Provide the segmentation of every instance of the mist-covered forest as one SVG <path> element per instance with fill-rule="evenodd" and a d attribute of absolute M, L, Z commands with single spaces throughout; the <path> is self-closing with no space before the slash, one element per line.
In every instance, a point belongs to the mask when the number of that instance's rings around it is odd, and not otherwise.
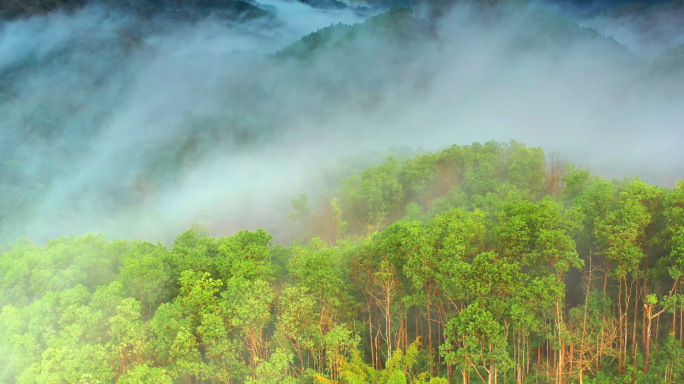
<path fill-rule="evenodd" d="M 559 382 L 682 382 L 684 373 L 682 270 L 684 235 L 684 183 L 679 182 L 672 189 L 650 185 L 638 178 L 607 180 L 546 155 L 541 148 L 494 141 L 460 146 L 399 161 L 389 156 L 384 163 L 343 180 L 332 197 L 313 207 L 305 193 L 292 200 L 292 220 L 303 222 L 302 238 L 288 246 L 273 244 L 273 237 L 262 229 L 213 239 L 198 223 L 176 237 L 171 247 L 144 241 L 107 240 L 101 235 L 63 237 L 38 246 L 23 238 L 8 246 L 0 259 L 1 287 L 2 381 L 19 383 L 76 382 L 169 383 L 173 382 L 336 383 Z"/>
<path fill-rule="evenodd" d="M 684 8 L 680 1 L 626 1 L 424 0 L 418 1 L 252 0 L 0 1 L 0 383 L 249 383 L 254 384 L 683 383 L 684 377 L 684 156 L 682 149 L 684 113 Z"/>

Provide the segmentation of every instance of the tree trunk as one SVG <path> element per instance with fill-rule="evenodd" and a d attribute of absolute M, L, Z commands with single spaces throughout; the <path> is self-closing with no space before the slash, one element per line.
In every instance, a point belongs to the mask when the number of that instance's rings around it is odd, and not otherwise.
<path fill-rule="evenodd" d="M 430 359 L 430 378 L 434 377 L 433 376 L 433 365 L 434 367 L 433 358 L 433 348 L 432 339 L 431 318 L 431 308 L 429 299 L 429 295 L 428 298 L 427 308 L 428 324 L 428 330 L 429 346 L 428 350 Z"/>
<path fill-rule="evenodd" d="M 638 292 L 639 291 L 638 287 L 638 283 L 637 282 L 637 287 L 635 290 L 635 302 L 634 311 L 633 332 L 632 337 L 633 349 L 632 353 L 633 357 L 633 360 L 636 361 L 637 344 L 636 334 L 637 326 L 638 304 L 639 295 Z M 642 301 L 643 303 L 643 299 L 642 297 Z"/>
<path fill-rule="evenodd" d="M 672 333 L 674 338 L 676 339 L 676 330 L 677 314 L 676 307 L 675 307 L 673 312 L 672 329 Z"/>
<path fill-rule="evenodd" d="M 559 344 L 558 357 L 557 375 L 556 384 L 563 384 L 564 378 L 563 379 L 564 367 L 564 346 L 562 338 L 562 317 L 560 305 L 560 298 L 557 299 L 556 313 L 557 319 L 556 318 L 557 326 L 558 340 Z"/>
<path fill-rule="evenodd" d="M 623 327 L 622 304 L 622 289 L 623 283 L 622 278 L 619 282 L 618 302 L 619 318 L 619 329 L 618 356 L 618 374 L 622 374 L 623 370 L 623 359 L 622 352 L 623 338 L 622 336 L 624 331 Z"/>
<path fill-rule="evenodd" d="M 373 342 L 373 333 L 372 312 L 372 303 L 369 301 L 367 304 L 369 315 L 369 338 L 371 354 L 372 366 L 377 367 L 375 360 L 375 354 Z"/>
<path fill-rule="evenodd" d="M 659 324 L 660 316 L 658 316 L 656 321 L 655 332 L 655 343 L 658 344 L 658 339 L 659 331 L 658 333 L 659 328 Z"/>
<path fill-rule="evenodd" d="M 644 370 L 644 374 L 648 374 L 649 365 L 650 351 L 651 327 L 653 317 L 651 315 L 652 309 L 652 305 L 648 305 L 646 309 L 647 311 L 647 325 L 646 336 L 645 353 Z"/>

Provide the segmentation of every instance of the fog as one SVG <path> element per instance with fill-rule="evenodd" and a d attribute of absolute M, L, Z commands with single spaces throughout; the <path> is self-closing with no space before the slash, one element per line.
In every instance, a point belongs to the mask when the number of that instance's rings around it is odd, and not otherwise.
<path fill-rule="evenodd" d="M 275 16 L 236 23 L 212 16 L 193 22 L 153 20 L 154 28 L 130 15 L 93 6 L 72 14 L 54 14 L 0 25 L 0 71 L 7 82 L 0 106 L 0 161 L 19 160 L 42 187 L 43 201 L 32 208 L 22 234 L 39 243 L 60 236 L 102 232 L 105 236 L 168 242 L 194 222 L 202 223 L 213 236 L 229 235 L 240 229 L 265 228 L 283 243 L 292 239 L 296 230 L 287 217 L 290 199 L 305 191 L 315 200 L 351 171 L 343 168 L 343 159 L 365 152 L 358 164 L 364 167 L 382 161 L 389 146 L 436 149 L 455 144 L 513 139 L 557 154 L 606 178 L 639 175 L 652 183 L 670 186 L 684 174 L 684 155 L 681 151 L 684 91 L 668 76 L 653 75 L 647 64 L 652 55 L 628 37 L 618 43 L 608 38 L 576 39 L 562 46 L 552 42 L 524 45 L 537 31 L 529 29 L 525 10 L 494 23 L 467 5 L 456 7 L 424 36 L 404 42 L 381 35 L 363 34 L 303 60 L 270 55 L 309 33 L 334 23 L 357 24 L 376 12 L 353 9 L 319 10 L 297 2 L 271 0 L 260 3 Z M 194 151 L 169 172 L 162 164 L 179 144 L 192 146 Z M 222 142 L 188 141 L 198 126 L 218 129 Z M 45 129 L 48 133 L 30 136 L 26 132 Z M 663 46 L 683 42 L 668 40 Z"/>
<path fill-rule="evenodd" d="M 611 36 L 621 43 L 626 45 L 636 54 L 648 60 L 653 59 L 667 50 L 675 47 L 684 41 L 684 25 L 680 22 L 684 16 L 684 8 L 672 6 L 659 6 L 649 10 L 638 10 L 632 13 L 617 13 L 609 17 L 603 16 L 596 17 L 582 21 L 582 25 L 594 28 L 607 36 Z"/>

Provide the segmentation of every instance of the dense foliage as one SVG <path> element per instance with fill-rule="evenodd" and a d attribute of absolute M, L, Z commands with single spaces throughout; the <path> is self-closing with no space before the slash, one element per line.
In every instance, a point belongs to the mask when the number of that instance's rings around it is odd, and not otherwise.
<path fill-rule="evenodd" d="M 400 162 L 390 157 L 385 163 L 345 180 L 321 205 L 312 207 L 305 193 L 293 200 L 293 219 L 303 223 L 303 239 L 288 247 L 272 244 L 272 237 L 262 230 L 242 231 L 230 237 L 210 238 L 199 225 L 178 236 L 171 247 L 136 241 L 107 241 L 101 236 L 61 238 L 38 246 L 23 238 L 5 249 L 0 258 L 0 383 L 173 383 L 284 383 L 609 382 L 681 382 L 684 372 L 682 277 L 684 273 L 684 182 L 670 189 L 649 185 L 640 179 L 604 180 L 519 143 L 490 143 L 453 147 Z"/>

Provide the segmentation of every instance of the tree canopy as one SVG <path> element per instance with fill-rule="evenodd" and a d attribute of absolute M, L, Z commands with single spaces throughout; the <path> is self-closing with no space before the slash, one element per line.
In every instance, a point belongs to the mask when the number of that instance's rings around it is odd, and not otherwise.
<path fill-rule="evenodd" d="M 294 199 L 292 220 L 301 222 L 301 239 L 288 246 L 276 245 L 265 230 L 241 231 L 230 237 L 213 238 L 198 224 L 178 236 L 171 246 L 138 241 L 113 240 L 93 235 L 55 239 L 39 246 L 24 238 L 4 248 L 0 256 L 0 382 L 9 383 L 357 383 L 467 383 L 680 382 L 684 376 L 682 269 L 684 242 L 684 182 L 670 189 L 650 185 L 638 178 L 607 180 L 544 155 L 543 150 L 512 141 L 457 146 L 400 161 L 391 158 L 341 182 L 320 204 L 310 204 L 306 193 Z"/>

